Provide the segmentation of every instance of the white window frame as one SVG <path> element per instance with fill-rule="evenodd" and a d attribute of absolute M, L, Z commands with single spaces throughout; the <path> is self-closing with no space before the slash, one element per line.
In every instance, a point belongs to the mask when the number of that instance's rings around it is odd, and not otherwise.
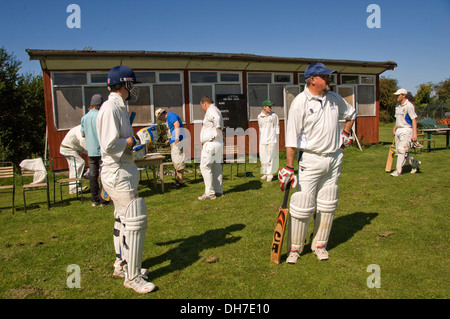
<path fill-rule="evenodd" d="M 283 87 L 283 94 L 282 92 L 283 98 L 283 105 L 279 105 L 285 110 L 285 88 L 293 85 L 293 74 L 288 72 L 276 72 L 256 71 L 248 71 L 247 74 L 247 92 L 249 91 L 249 87 L 253 85 L 256 85 L 261 86 L 265 85 L 267 90 L 267 96 L 270 101 L 270 85 L 282 85 Z M 271 74 L 271 83 L 258 83 L 254 82 L 250 83 L 248 80 L 248 74 L 251 73 L 258 73 Z M 288 75 L 290 80 L 290 82 L 275 82 L 275 75 Z M 250 102 L 248 98 L 247 96 L 247 115 L 250 122 L 255 122 L 259 120 L 257 118 L 253 119 L 251 119 L 250 112 Z M 284 110 L 283 113 L 283 118 L 279 117 L 280 120 L 286 120 L 286 115 Z"/>
<path fill-rule="evenodd" d="M 85 105 L 85 87 L 97 87 L 103 84 L 106 86 L 106 81 L 101 83 L 93 83 L 91 77 L 92 74 L 101 74 L 108 73 L 108 71 L 100 71 L 96 70 L 90 71 L 75 71 L 52 71 L 50 75 L 51 83 L 52 104 L 54 125 L 57 131 L 67 131 L 67 128 L 60 128 L 57 124 L 56 111 L 56 101 L 54 91 L 55 88 L 81 88 L 81 98 L 83 102 L 83 115 L 85 115 L 89 106 Z M 183 123 L 185 123 L 185 113 L 184 90 L 184 72 L 180 70 L 165 70 L 161 71 L 149 70 L 139 70 L 138 72 L 155 72 L 155 83 L 140 83 L 135 86 L 150 86 L 150 96 L 151 118 L 149 123 L 141 123 L 133 125 L 134 126 L 154 125 L 153 121 L 155 109 L 153 91 L 153 85 L 172 85 L 176 84 L 180 85 L 182 100 L 182 115 Z M 86 83 L 82 84 L 59 85 L 54 83 L 54 75 L 62 73 L 86 73 Z M 180 75 L 180 81 L 163 82 L 159 81 L 159 75 L 162 73 L 176 73 Z"/>
<path fill-rule="evenodd" d="M 354 87 L 354 91 L 355 107 L 357 111 L 357 117 L 372 117 L 376 116 L 376 96 L 377 92 L 376 83 L 376 76 L 371 74 L 340 74 L 340 79 L 342 84 L 338 86 L 348 86 L 346 87 L 352 86 Z M 368 86 L 373 87 L 374 93 L 373 111 L 372 114 L 366 114 L 362 115 L 358 113 L 359 108 L 358 101 L 358 87 L 360 86 Z M 345 76 L 358 76 L 358 83 L 356 84 L 348 84 L 342 83 L 342 77 Z M 373 78 L 373 83 L 361 83 L 361 79 L 363 77 Z"/>
<path fill-rule="evenodd" d="M 216 85 L 227 84 L 232 84 L 240 86 L 240 95 L 243 92 L 242 73 L 241 71 L 227 71 L 193 70 L 189 72 L 189 90 L 190 110 L 190 114 L 191 124 L 199 124 L 204 121 L 199 119 L 193 120 L 194 117 L 193 110 L 194 103 L 193 98 L 193 92 L 192 88 L 196 86 L 211 86 L 212 88 L 211 92 L 213 93 L 211 97 L 214 101 L 216 93 Z M 198 72 L 210 72 L 208 73 L 217 72 L 217 82 L 211 82 L 191 83 L 191 73 L 196 73 Z M 238 74 L 240 80 L 236 81 L 221 81 L 221 74 Z"/>
<path fill-rule="evenodd" d="M 155 83 L 139 83 L 135 86 L 141 87 L 145 87 L 150 86 L 149 91 L 150 89 L 150 94 L 151 122 L 155 117 L 155 113 L 156 109 L 154 103 L 154 85 L 170 85 L 179 84 L 181 87 L 182 101 L 183 99 L 182 108 L 182 114 L 177 114 L 182 118 L 183 124 L 186 124 L 185 115 L 184 87 L 184 80 L 183 71 L 174 70 L 172 71 L 164 71 L 145 70 L 140 70 L 136 72 L 155 72 Z M 180 74 L 180 80 L 178 83 L 177 81 L 165 82 L 166 81 L 161 82 L 159 75 L 162 73 L 176 73 Z M 158 123 L 149 122 L 144 124 L 140 123 L 132 126 L 154 125 Z"/>

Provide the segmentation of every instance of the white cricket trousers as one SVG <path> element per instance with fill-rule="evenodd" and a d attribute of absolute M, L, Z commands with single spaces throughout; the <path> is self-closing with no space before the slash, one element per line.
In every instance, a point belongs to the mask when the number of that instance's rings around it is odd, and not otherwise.
<path fill-rule="evenodd" d="M 101 179 L 103 187 L 111 198 L 114 204 L 114 212 L 115 218 L 121 218 L 125 215 L 128 204 L 134 199 L 138 197 L 137 191 L 139 180 L 139 175 L 137 167 L 134 163 L 123 163 L 117 164 L 102 165 L 101 174 Z"/>
<path fill-rule="evenodd" d="M 298 179 L 298 191 L 310 193 L 315 196 L 319 190 L 325 186 L 337 185 L 341 172 L 341 164 L 343 160 L 343 154 L 340 149 L 336 152 L 331 154 L 321 155 L 304 151 L 299 162 Z"/>
<path fill-rule="evenodd" d="M 114 206 L 114 233 L 113 240 L 116 258 L 116 264 L 120 264 L 124 258 L 121 244 L 123 232 L 123 225 L 122 221 L 126 214 L 128 204 L 133 200 L 138 197 L 137 193 L 137 189 L 139 181 L 137 166 L 133 163 L 126 164 L 118 164 L 102 165 L 101 174 L 102 185 L 104 189 L 108 194 L 113 202 Z"/>
<path fill-rule="evenodd" d="M 274 175 L 278 170 L 279 163 L 278 148 L 278 143 L 271 143 L 269 144 L 259 144 L 259 151 L 261 166 L 261 175 Z"/>
<path fill-rule="evenodd" d="M 407 154 L 409 150 L 411 139 L 412 141 L 413 129 L 411 128 L 398 128 L 395 133 L 395 142 L 397 154 L 397 158 L 396 169 L 398 173 L 402 172 L 403 165 L 405 164 L 406 160 Z"/>
<path fill-rule="evenodd" d="M 209 196 L 217 193 L 222 194 L 223 193 L 222 186 L 223 177 L 222 173 L 223 151 L 223 143 L 215 141 L 207 142 L 203 144 L 201 155 L 200 168 L 203 178 L 205 186 L 205 194 Z"/>
<path fill-rule="evenodd" d="M 69 178 L 81 178 L 85 167 L 85 163 L 84 159 L 80 156 L 78 152 L 70 148 L 60 146 L 60 153 L 66 157 L 68 163 L 69 169 Z M 75 191 L 76 187 L 76 182 L 73 182 L 69 184 L 69 191 Z M 73 156 L 75 159 L 75 163 L 72 158 L 67 158 L 67 156 Z"/>

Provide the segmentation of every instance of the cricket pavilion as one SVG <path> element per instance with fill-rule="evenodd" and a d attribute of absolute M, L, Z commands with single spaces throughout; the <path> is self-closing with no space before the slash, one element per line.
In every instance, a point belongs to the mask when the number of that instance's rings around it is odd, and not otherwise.
<path fill-rule="evenodd" d="M 274 104 L 272 109 L 280 119 L 279 149 L 284 150 L 285 125 L 290 104 L 295 96 L 305 88 L 304 71 L 311 62 L 323 62 L 328 68 L 337 70 L 337 74 L 333 74 L 331 89 L 339 94 L 349 103 L 356 107 L 358 114 L 353 130 L 358 142 L 371 144 L 379 142 L 379 77 L 384 71 L 396 69 L 397 64 L 392 61 L 381 62 L 264 56 L 249 54 L 174 52 L 136 51 L 112 51 L 42 50 L 26 49 L 31 60 L 39 60 L 43 73 L 47 135 L 48 154 L 50 158 L 60 156 L 59 151 L 60 144 L 69 129 L 80 124 L 82 116 L 88 112 L 90 98 L 93 94 L 100 93 L 106 101 L 109 93 L 106 86 L 107 73 L 113 67 L 119 65 L 129 66 L 135 71 L 139 85 L 139 98 L 134 102 L 128 104 L 129 111 L 137 113 L 132 126 L 135 131 L 156 124 L 155 113 L 156 109 L 161 107 L 180 116 L 191 136 L 190 142 L 192 158 L 198 158 L 201 147 L 199 136 L 204 114 L 199 102 L 203 96 L 207 95 L 212 97 L 224 116 L 224 126 L 233 129 L 241 128 L 246 132 L 250 129 L 258 135 L 258 126 L 257 117 L 262 108 L 260 103 L 269 98 Z M 257 142 L 246 136 L 246 155 L 257 150 Z"/>

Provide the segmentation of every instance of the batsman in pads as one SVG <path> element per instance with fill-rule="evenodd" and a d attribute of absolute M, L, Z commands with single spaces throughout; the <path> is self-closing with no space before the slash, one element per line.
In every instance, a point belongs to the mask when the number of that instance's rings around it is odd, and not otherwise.
<path fill-rule="evenodd" d="M 124 278 L 124 286 L 133 289 L 139 293 L 147 293 L 155 290 L 155 285 L 147 280 L 145 270 L 141 268 L 145 237 L 147 226 L 147 211 L 145 202 L 143 198 L 138 197 L 137 190 L 139 179 L 138 171 L 134 160 L 145 155 L 145 147 L 140 143 L 140 139 L 134 136 L 126 101 L 137 97 L 137 91 L 133 84 L 137 83 L 135 74 L 131 68 L 124 66 L 118 66 L 111 69 L 108 74 L 107 83 L 110 94 L 107 101 L 103 103 L 98 115 L 96 124 L 102 159 L 101 179 L 104 188 L 114 203 L 114 245 L 116 256 L 116 260 L 114 264 L 114 276 Z"/>
<path fill-rule="evenodd" d="M 305 70 L 306 87 L 292 102 L 288 116 L 285 145 L 286 145 L 286 168 L 280 169 L 278 177 L 281 190 L 285 191 L 288 184 L 294 189 L 298 182 L 297 192 L 291 195 L 289 208 L 288 251 L 287 263 L 295 264 L 303 250 L 310 220 L 315 211 L 313 238 L 311 245 L 312 250 L 319 260 L 327 260 L 329 255 L 326 249 L 338 200 L 338 181 L 341 171 L 341 165 L 343 158 L 343 153 L 339 148 L 348 146 L 351 142 L 350 133 L 356 114 L 355 108 L 347 103 L 342 97 L 330 90 L 331 74 L 337 72 L 328 68 L 322 63 L 313 63 Z M 294 165 L 295 149 L 298 149 L 298 179 L 294 172 Z M 341 134 L 339 119 L 345 119 L 344 129 Z"/>

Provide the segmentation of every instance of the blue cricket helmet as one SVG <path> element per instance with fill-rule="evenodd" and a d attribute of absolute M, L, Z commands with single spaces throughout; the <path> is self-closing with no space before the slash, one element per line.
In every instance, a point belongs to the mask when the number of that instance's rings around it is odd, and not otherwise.
<path fill-rule="evenodd" d="M 127 83 L 125 82 L 137 83 L 136 78 L 134 71 L 130 68 L 126 66 L 121 65 L 113 68 L 109 71 L 107 78 L 107 84 L 108 86 L 112 86 Z"/>

